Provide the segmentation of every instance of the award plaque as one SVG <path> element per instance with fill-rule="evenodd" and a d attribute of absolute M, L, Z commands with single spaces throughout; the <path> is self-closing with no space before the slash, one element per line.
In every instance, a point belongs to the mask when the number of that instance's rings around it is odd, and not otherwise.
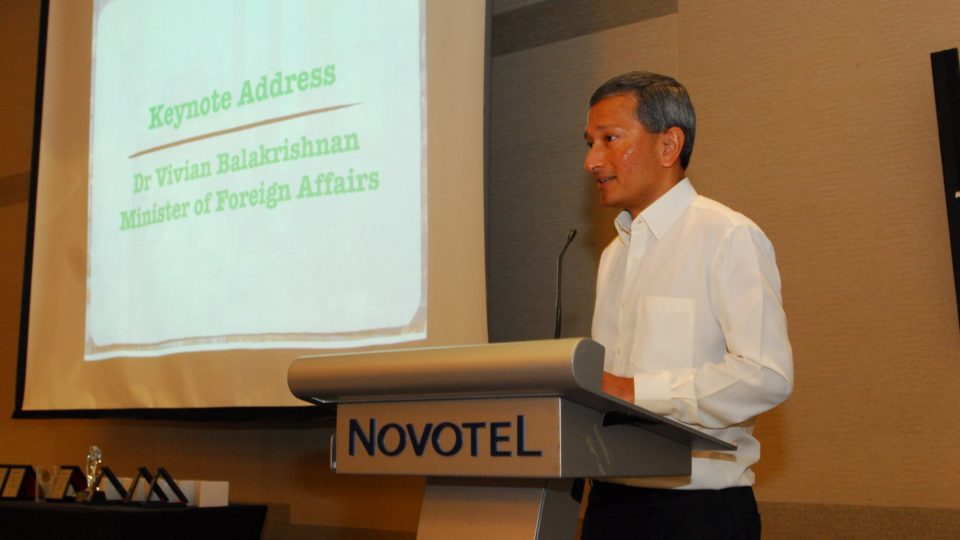
<path fill-rule="evenodd" d="M 165 492 L 168 488 L 176 498 L 176 501 L 170 501 L 168 496 L 164 498 L 169 504 L 185 506 L 188 502 L 187 498 L 168 472 L 164 467 L 160 467 L 153 483 L 157 485 L 158 491 Z M 147 496 L 148 502 L 152 489 L 150 489 Z"/>
<path fill-rule="evenodd" d="M 31 499 L 35 496 L 36 490 L 35 474 L 32 466 L 26 465 L 20 465 L 16 466 L 9 466 L 4 485 L 0 494 L 0 498 L 5 499 Z"/>
<path fill-rule="evenodd" d="M 138 467 L 138 472 L 131 482 L 123 501 L 125 503 L 143 504 L 145 505 L 150 501 L 151 495 L 157 488 L 152 474 L 144 467 Z M 138 486 L 141 481 L 145 482 L 149 488 L 142 503 L 139 503 L 135 500 Z M 162 502 L 166 502 L 166 496 L 162 491 L 158 491 L 158 496 Z"/>
<path fill-rule="evenodd" d="M 0 466 L 0 493 L 2 493 L 3 487 L 6 481 L 8 472 L 9 472 L 9 467 L 4 465 L 5 466 Z"/>
<path fill-rule="evenodd" d="M 83 493 L 87 487 L 87 483 L 85 478 L 79 467 L 75 466 L 61 466 L 57 472 L 56 481 L 53 487 L 52 493 L 45 498 L 53 500 L 75 500 L 79 494 Z"/>
<path fill-rule="evenodd" d="M 7 499 L 17 498 L 24 478 L 25 470 L 23 467 L 10 467 L 8 475 L 3 489 L 0 493 L 0 497 Z"/>
<path fill-rule="evenodd" d="M 66 469 L 59 469 L 51 496 L 47 499 L 56 500 L 65 500 L 68 496 L 68 491 L 70 488 L 70 481 L 71 471 Z"/>
<path fill-rule="evenodd" d="M 103 466 L 98 472 L 92 484 L 93 497 L 86 501 L 93 503 L 105 503 L 122 501 L 127 498 L 127 491 L 122 484 L 109 467 Z M 106 478 L 109 487 L 103 487 L 103 478 Z"/>

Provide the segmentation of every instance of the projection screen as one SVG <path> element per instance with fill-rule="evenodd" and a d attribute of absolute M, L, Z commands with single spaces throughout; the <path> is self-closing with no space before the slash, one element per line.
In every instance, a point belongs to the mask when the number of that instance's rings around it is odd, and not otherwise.
<path fill-rule="evenodd" d="M 483 235 L 484 123 L 487 5 L 483 2 L 406 1 L 230 0 L 145 2 L 134 0 L 98 0 L 90 2 L 52 1 L 49 6 L 42 84 L 38 91 L 40 123 L 34 169 L 33 231 L 29 231 L 17 412 L 301 406 L 286 387 L 287 366 L 296 356 L 352 349 L 482 343 L 486 341 Z"/>

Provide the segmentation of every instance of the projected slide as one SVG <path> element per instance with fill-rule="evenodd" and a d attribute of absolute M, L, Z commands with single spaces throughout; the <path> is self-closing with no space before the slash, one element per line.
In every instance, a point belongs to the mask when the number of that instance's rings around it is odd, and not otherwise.
<path fill-rule="evenodd" d="M 425 152 L 421 4 L 416 0 L 326 2 L 314 0 L 276 2 L 224 0 L 146 2 L 103 0 L 95 6 L 91 122 L 85 359 L 96 360 L 120 356 L 154 356 L 193 350 L 296 347 L 340 347 L 424 339 L 427 327 L 426 274 Z"/>

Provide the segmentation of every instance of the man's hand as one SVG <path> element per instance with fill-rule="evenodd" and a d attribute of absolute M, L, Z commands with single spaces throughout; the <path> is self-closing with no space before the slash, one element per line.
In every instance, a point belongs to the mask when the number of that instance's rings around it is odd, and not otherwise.
<path fill-rule="evenodd" d="M 632 378 L 628 377 L 621 377 L 613 375 L 604 371 L 602 381 L 602 391 L 613 396 L 633 404 L 635 402 L 634 387 L 634 382 Z"/>

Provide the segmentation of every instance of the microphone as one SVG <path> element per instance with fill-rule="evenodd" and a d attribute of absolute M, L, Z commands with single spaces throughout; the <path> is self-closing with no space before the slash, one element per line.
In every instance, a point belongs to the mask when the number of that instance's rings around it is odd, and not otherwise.
<path fill-rule="evenodd" d="M 571 228 L 568 233 L 566 241 L 562 250 L 557 260 L 556 302 L 556 309 L 555 330 L 554 339 L 559 339 L 561 332 L 561 317 L 562 313 L 561 306 L 561 290 L 562 262 L 564 254 L 576 236 L 578 232 L 576 228 Z"/>

